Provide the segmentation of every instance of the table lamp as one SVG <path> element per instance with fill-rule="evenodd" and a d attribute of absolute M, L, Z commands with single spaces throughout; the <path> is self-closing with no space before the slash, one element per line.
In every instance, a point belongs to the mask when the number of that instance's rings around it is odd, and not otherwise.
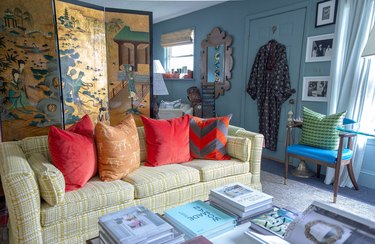
<path fill-rule="evenodd" d="M 157 99 L 158 101 L 157 96 L 162 95 L 169 95 L 168 91 L 166 86 L 162 75 L 165 71 L 162 65 L 161 64 L 160 60 L 153 60 L 153 117 L 155 118 L 159 118 L 158 114 L 159 112 L 158 104 Z"/>
<path fill-rule="evenodd" d="M 361 56 L 364 57 L 375 55 L 375 26 L 371 31 L 365 47 Z"/>

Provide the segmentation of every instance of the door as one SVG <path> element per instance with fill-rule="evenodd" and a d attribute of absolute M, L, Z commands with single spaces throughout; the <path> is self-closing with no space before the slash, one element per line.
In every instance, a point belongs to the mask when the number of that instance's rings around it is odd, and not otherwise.
<path fill-rule="evenodd" d="M 260 47 L 267 44 L 272 38 L 286 46 L 291 85 L 292 89 L 298 90 L 300 75 L 301 54 L 303 44 L 304 28 L 306 8 L 298 9 L 266 16 L 249 20 L 249 37 L 248 48 L 249 52 L 248 56 L 247 79 L 249 78 L 252 66 L 257 53 Z M 287 101 L 282 104 L 279 127 L 277 147 L 277 151 L 271 151 L 267 149 L 263 149 L 263 156 L 281 161 L 284 160 L 285 141 L 287 118 L 288 111 L 292 110 L 294 115 L 296 106 L 289 103 L 290 98 L 296 100 L 297 95 L 295 92 Z M 244 127 L 251 131 L 259 131 L 259 127 L 257 101 L 252 99 L 247 93 L 245 100 L 244 123 Z"/>

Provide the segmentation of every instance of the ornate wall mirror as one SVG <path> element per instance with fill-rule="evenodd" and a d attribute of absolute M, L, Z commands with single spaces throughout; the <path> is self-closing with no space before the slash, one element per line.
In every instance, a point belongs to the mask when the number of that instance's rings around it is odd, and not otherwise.
<path fill-rule="evenodd" d="M 233 67 L 232 48 L 230 47 L 232 42 L 232 35 L 227 35 L 216 26 L 207 36 L 207 38 L 201 42 L 201 82 L 203 87 L 208 86 L 214 86 L 214 98 L 224 94 L 225 91 L 229 90 L 231 86 L 230 82 L 231 76 L 231 71 Z"/>

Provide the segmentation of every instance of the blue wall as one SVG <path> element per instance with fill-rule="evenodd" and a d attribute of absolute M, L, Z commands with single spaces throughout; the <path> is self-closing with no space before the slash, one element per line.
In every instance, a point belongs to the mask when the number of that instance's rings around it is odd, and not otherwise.
<path fill-rule="evenodd" d="M 218 115 L 233 114 L 231 124 L 246 126 L 241 124 L 241 113 L 246 112 L 241 110 L 241 98 L 246 95 L 245 90 L 249 74 L 249 68 L 243 70 L 243 60 L 248 56 L 244 51 L 247 43 L 245 43 L 246 23 L 246 18 L 253 15 L 299 3 L 306 3 L 307 7 L 307 11 L 305 33 L 301 33 L 304 37 L 332 33 L 334 32 L 334 25 L 315 28 L 315 24 L 316 4 L 318 0 L 311 1 L 291 0 L 269 0 L 265 1 L 253 0 L 245 1 L 231 1 L 163 22 L 154 25 L 154 59 L 164 60 L 164 50 L 160 45 L 160 35 L 166 33 L 171 32 L 190 27 L 195 27 L 195 53 L 194 78 L 192 81 L 178 80 L 167 80 L 166 82 L 170 95 L 158 97 L 159 99 L 172 100 L 181 98 L 187 102 L 186 95 L 187 88 L 194 86 L 200 87 L 200 81 L 199 77 L 200 71 L 200 43 L 214 27 L 218 26 L 227 33 L 233 36 L 233 46 L 234 67 L 232 71 L 232 88 L 216 101 L 216 110 Z M 304 50 L 301 58 L 302 66 L 301 74 L 305 76 L 320 76 L 329 75 L 330 62 L 304 63 Z M 324 113 L 326 113 L 326 103 L 310 102 L 297 103 L 297 106 L 305 105 L 314 110 Z M 257 120 L 257 111 L 246 111 L 254 114 L 254 119 Z"/>
<path fill-rule="evenodd" d="M 258 115 L 257 111 L 242 111 L 241 102 L 244 96 L 247 96 L 245 89 L 249 75 L 250 67 L 244 68 L 243 63 L 248 54 L 245 52 L 247 44 L 245 35 L 248 31 L 246 29 L 246 19 L 254 15 L 273 10 L 298 4 L 306 4 L 307 7 L 304 33 L 300 34 L 304 36 L 304 43 L 301 60 L 300 80 L 297 105 L 297 111 L 301 111 L 302 106 L 306 106 L 314 110 L 325 114 L 327 111 L 327 103 L 323 102 L 301 102 L 302 81 L 304 76 L 330 76 L 330 62 L 320 62 L 304 63 L 307 37 L 325 34 L 334 33 L 335 25 L 331 25 L 315 28 L 316 3 L 322 0 L 312 0 L 308 1 L 298 0 L 247 0 L 245 1 L 231 1 L 163 22 L 154 25 L 154 59 L 164 60 L 164 51 L 160 44 L 160 35 L 166 33 L 190 27 L 195 27 L 195 39 L 194 78 L 192 81 L 178 80 L 170 80 L 166 81 L 170 96 L 160 96 L 159 99 L 169 100 L 173 100 L 181 98 L 187 103 L 186 92 L 187 88 L 194 86 L 200 87 L 200 81 L 199 77 L 200 71 L 200 43 L 214 27 L 218 26 L 227 33 L 233 36 L 233 46 L 234 67 L 232 71 L 232 88 L 216 101 L 216 110 L 218 115 L 233 114 L 231 124 L 247 127 L 247 125 L 241 124 L 241 114 L 246 112 L 254 115 L 254 121 L 258 121 Z M 375 167 L 370 158 L 375 158 L 375 142 L 369 140 L 361 173 L 359 179 L 360 184 L 370 187 L 375 187 Z M 297 112 L 296 117 L 301 116 Z M 253 63 L 252 59 L 248 63 Z"/>

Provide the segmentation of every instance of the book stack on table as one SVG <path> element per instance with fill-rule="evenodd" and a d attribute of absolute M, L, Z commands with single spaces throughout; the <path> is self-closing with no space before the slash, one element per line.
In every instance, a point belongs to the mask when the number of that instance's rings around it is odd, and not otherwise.
<path fill-rule="evenodd" d="M 190 203 L 167 210 L 164 214 L 164 218 L 170 222 L 174 226 L 184 233 L 187 240 L 191 239 L 200 235 L 208 239 L 215 237 L 223 233 L 233 229 L 236 225 L 236 220 L 232 216 L 228 215 L 209 205 L 208 203 L 199 200 Z"/>
<path fill-rule="evenodd" d="M 247 186 L 240 183 L 234 183 L 228 185 L 211 190 L 209 196 L 209 200 L 211 205 L 235 217 L 238 223 L 240 224 L 248 221 L 254 216 L 264 212 L 267 212 L 273 209 L 273 197 L 269 195 L 259 191 L 253 189 Z"/>
<path fill-rule="evenodd" d="M 184 235 L 181 233 L 176 231 L 174 227 L 169 224 L 159 216 L 143 206 L 134 206 L 109 214 L 103 216 L 99 218 L 99 242 L 105 244 L 135 244 L 139 243 L 158 244 L 164 243 L 167 244 L 176 244 L 184 242 Z"/>

